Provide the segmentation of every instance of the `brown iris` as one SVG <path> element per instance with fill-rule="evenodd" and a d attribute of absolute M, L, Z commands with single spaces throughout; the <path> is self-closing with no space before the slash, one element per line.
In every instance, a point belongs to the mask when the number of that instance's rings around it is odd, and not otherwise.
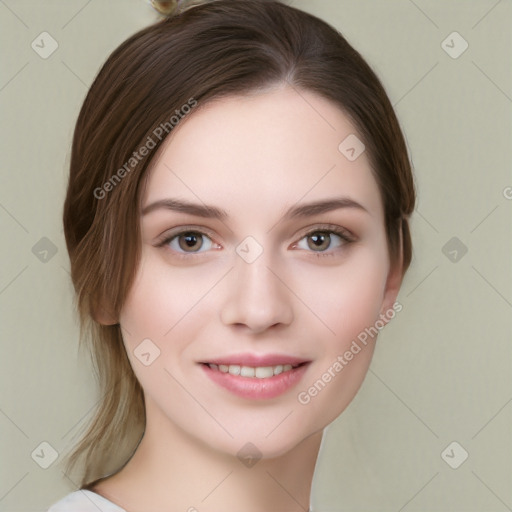
<path fill-rule="evenodd" d="M 190 232 L 179 235 L 179 245 L 182 250 L 189 252 L 195 252 L 201 248 L 203 244 L 203 238 L 201 234 L 192 232 Z"/>
<path fill-rule="evenodd" d="M 308 236 L 308 247 L 313 250 L 317 251 L 321 251 L 326 249 L 329 247 L 331 240 L 330 234 L 327 232 L 317 232 Z"/>

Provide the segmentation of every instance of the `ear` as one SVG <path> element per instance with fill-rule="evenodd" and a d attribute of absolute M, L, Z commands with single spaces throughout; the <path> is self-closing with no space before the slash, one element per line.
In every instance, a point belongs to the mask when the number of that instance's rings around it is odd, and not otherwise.
<path fill-rule="evenodd" d="M 382 307 L 380 312 L 381 316 L 379 317 L 386 323 L 388 323 L 390 319 L 386 313 L 391 310 L 395 311 L 393 307 L 395 303 L 402 284 L 403 276 L 403 252 L 402 229 L 401 222 L 399 228 L 399 251 L 400 251 L 398 259 L 395 264 L 390 267 L 386 282 L 383 298 Z"/>
<path fill-rule="evenodd" d="M 104 305 L 102 300 L 100 303 L 94 302 L 92 309 L 92 316 L 96 322 L 102 325 L 115 325 L 119 323 L 117 318 L 115 314 L 108 308 Z"/>
<path fill-rule="evenodd" d="M 383 297 L 383 301 L 381 311 L 381 319 L 385 321 L 386 324 L 389 320 L 386 314 L 390 310 L 394 310 L 393 306 L 399 293 L 402 281 L 402 265 L 396 264 L 389 272 Z"/>

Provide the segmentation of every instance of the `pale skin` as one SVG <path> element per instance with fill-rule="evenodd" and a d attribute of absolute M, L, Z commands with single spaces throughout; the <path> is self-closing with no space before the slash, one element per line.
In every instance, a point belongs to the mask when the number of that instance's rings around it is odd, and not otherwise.
<path fill-rule="evenodd" d="M 400 266 L 389 264 L 382 199 L 365 153 L 351 162 L 337 149 L 341 141 L 357 131 L 339 108 L 316 94 L 282 85 L 250 95 L 225 98 L 196 109 L 170 134 L 154 162 L 141 201 L 141 210 L 157 201 L 170 198 L 224 210 L 227 216 L 221 219 L 202 217 L 161 207 L 141 216 L 142 254 L 135 281 L 118 318 L 100 317 L 102 323 L 120 322 L 131 365 L 144 390 L 147 416 L 146 433 L 133 457 L 122 470 L 92 489 L 130 512 L 183 511 L 263 512 L 271 510 L 307 512 L 313 475 L 324 428 L 342 413 L 360 389 L 372 358 L 375 342 L 368 343 L 308 404 L 300 404 L 296 396 L 320 378 L 359 334 L 394 306 L 402 278 Z M 240 352 L 288 354 L 311 361 L 300 383 L 273 399 L 257 400 L 238 397 L 207 378 L 199 362 Z M 291 207 L 343 197 L 362 206 L 345 206 L 307 216 L 283 217 Z M 141 363 L 133 352 L 148 337 L 161 353 L 148 367 Z M 236 247 L 250 235 L 264 251 L 250 264 L 237 253 Z M 250 468 L 241 463 L 236 453 L 250 441 L 264 457 Z M 183 234 L 158 248 L 157 243 L 179 231 L 196 232 L 197 244 L 187 249 Z M 353 241 L 347 242 L 326 227 L 350 233 Z M 312 236 L 327 232 L 327 236 L 315 246 Z"/>

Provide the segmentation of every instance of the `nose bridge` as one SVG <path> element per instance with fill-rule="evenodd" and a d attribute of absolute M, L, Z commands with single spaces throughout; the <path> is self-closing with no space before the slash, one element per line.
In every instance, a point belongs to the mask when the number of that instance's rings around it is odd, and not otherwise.
<path fill-rule="evenodd" d="M 293 312 L 290 293 L 278 277 L 279 271 L 275 268 L 275 264 L 270 251 L 258 250 L 250 240 L 245 244 L 241 243 L 237 249 L 237 254 L 235 255 L 234 268 L 229 281 L 226 299 L 221 312 L 222 321 L 226 324 L 244 324 L 251 330 L 260 332 L 276 324 L 290 324 L 293 318 Z"/>

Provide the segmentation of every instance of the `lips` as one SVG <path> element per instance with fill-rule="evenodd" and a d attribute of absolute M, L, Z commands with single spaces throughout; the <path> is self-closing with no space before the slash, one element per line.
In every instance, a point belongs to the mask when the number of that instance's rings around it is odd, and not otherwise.
<path fill-rule="evenodd" d="M 306 360 L 293 356 L 278 354 L 261 355 L 249 354 L 238 354 L 210 360 L 200 363 L 206 375 L 214 382 L 234 394 L 246 399 L 269 399 L 274 398 L 284 393 L 298 384 L 311 361 Z"/>

